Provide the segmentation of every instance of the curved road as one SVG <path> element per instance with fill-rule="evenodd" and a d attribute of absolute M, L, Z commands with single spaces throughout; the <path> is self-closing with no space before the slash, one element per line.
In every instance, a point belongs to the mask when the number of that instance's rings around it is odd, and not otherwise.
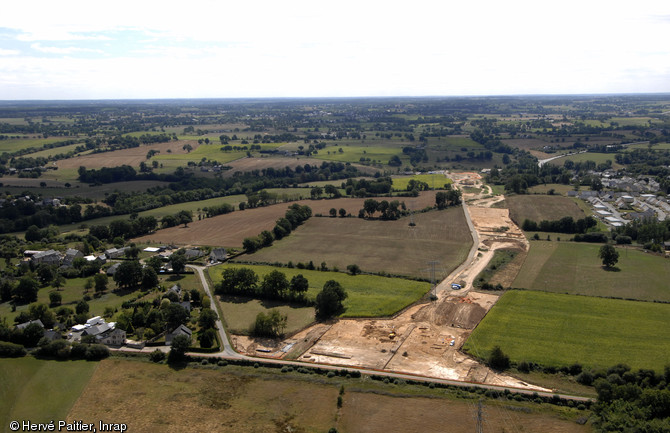
<path fill-rule="evenodd" d="M 192 353 L 188 355 L 199 357 L 214 357 L 235 360 L 257 361 L 268 364 L 286 365 L 296 367 L 318 368 L 337 371 L 343 370 L 352 371 L 358 371 L 362 374 L 369 375 L 375 375 L 406 380 L 421 381 L 464 387 L 474 386 L 486 389 L 501 391 L 507 391 L 530 395 L 536 394 L 545 397 L 552 397 L 556 396 L 565 399 L 577 401 L 591 401 L 591 398 L 573 395 L 534 391 L 518 388 L 436 378 L 412 374 L 389 372 L 391 371 L 360 368 L 347 367 L 311 362 L 303 362 L 261 357 L 255 357 L 241 354 L 235 351 L 229 340 L 223 324 L 220 319 L 221 313 L 217 307 L 215 298 L 205 277 L 204 272 L 205 267 L 201 266 L 187 265 L 195 270 L 199 277 L 205 291 L 210 298 L 211 308 L 216 311 L 219 318 L 216 323 L 219 336 L 223 346 L 223 350 L 217 353 L 206 354 L 200 353 Z M 478 238 L 475 230 L 472 238 L 475 242 L 474 251 L 477 252 Z M 464 208 L 471 230 L 474 230 L 467 211 L 464 206 Z"/>

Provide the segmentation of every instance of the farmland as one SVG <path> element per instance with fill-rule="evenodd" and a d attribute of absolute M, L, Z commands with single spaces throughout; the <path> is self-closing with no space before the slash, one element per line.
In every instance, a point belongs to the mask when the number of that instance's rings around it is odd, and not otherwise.
<path fill-rule="evenodd" d="M 632 249 L 618 248 L 620 256 L 617 265 L 618 271 L 607 271 L 603 269 L 601 261 L 598 257 L 599 245 L 568 242 L 555 242 L 533 241 L 526 259 L 512 286 L 536 290 L 543 290 L 561 293 L 579 294 L 591 296 L 612 297 L 653 301 L 670 301 L 670 287 L 668 287 L 666 275 L 670 272 L 670 261 L 659 256 Z"/>
<path fill-rule="evenodd" d="M 99 363 L 83 361 L 58 362 L 54 361 L 44 361 L 29 357 L 24 358 L 6 358 L 0 359 L 0 425 L 5 429 L 11 420 L 29 420 L 34 423 L 47 423 L 52 420 L 64 419 L 97 368 Z"/>
<path fill-rule="evenodd" d="M 439 189 L 444 188 L 445 184 L 450 184 L 453 182 L 443 174 L 421 174 L 419 175 L 396 177 L 392 177 L 393 185 L 393 190 L 398 191 L 406 191 L 410 180 L 413 180 L 427 183 L 429 187 Z"/>
<path fill-rule="evenodd" d="M 0 143 L 2 143 L 2 152 L 14 152 L 33 148 L 37 150 L 41 149 L 43 145 L 67 141 L 69 140 L 67 138 L 57 137 L 52 137 L 50 138 L 25 138 L 4 140 Z"/>
<path fill-rule="evenodd" d="M 390 385 L 368 380 L 338 378 L 326 379 L 322 376 L 300 375 L 293 373 L 278 374 L 278 370 L 263 368 L 253 369 L 237 366 L 171 369 L 164 365 L 114 359 L 102 362 L 68 415 L 68 420 L 93 420 L 100 419 L 99 408 L 105 406 L 105 420 L 126 423 L 131 432 L 151 432 L 158 424 L 163 432 L 182 432 L 188 424 L 188 430 L 229 432 L 262 431 L 325 432 L 334 427 L 341 431 L 381 432 L 394 431 L 433 431 L 444 426 L 445 419 L 449 419 L 450 432 L 461 433 L 473 431 L 472 402 L 453 398 L 442 390 L 406 385 Z M 572 420 L 579 412 L 573 410 L 563 414 L 550 408 L 540 409 L 528 404 L 486 400 L 487 424 L 495 429 L 510 428 L 538 431 L 549 429 L 557 433 L 588 432 L 590 427 L 577 425 Z M 337 399 L 340 387 L 344 388 L 342 407 L 338 409 Z"/>
<path fill-rule="evenodd" d="M 439 261 L 437 278 L 443 278 L 466 258 L 472 242 L 461 207 L 440 211 L 432 211 L 414 215 L 415 227 L 409 227 L 409 218 L 405 217 L 395 221 L 380 221 L 346 218 L 312 218 L 286 238 L 245 258 L 245 259 L 263 262 L 308 262 L 312 260 L 316 265 L 324 261 L 331 267 L 336 266 L 343 270 L 350 264 L 358 264 L 363 271 L 372 272 L 384 272 L 421 278 L 430 278 L 429 262 L 435 260 Z"/>
<path fill-rule="evenodd" d="M 326 272 L 292 268 L 279 268 L 289 280 L 295 275 L 302 274 L 309 282 L 308 298 L 314 298 L 328 280 L 336 280 L 341 284 L 348 294 L 348 298 L 344 302 L 345 312 L 341 317 L 359 317 L 384 316 L 391 315 L 421 298 L 430 288 L 429 283 L 395 278 L 391 278 L 372 275 L 361 275 L 353 276 L 339 272 Z M 267 273 L 279 269 L 271 266 L 234 264 L 223 264 L 208 269 L 211 278 L 214 283 L 221 281 L 221 272 L 227 267 L 247 267 L 254 270 L 261 280 Z"/>
<path fill-rule="evenodd" d="M 387 164 L 390 158 L 395 155 L 400 156 L 403 160 L 401 145 L 397 144 L 398 147 L 392 146 L 384 146 L 372 145 L 368 146 L 356 145 L 343 145 L 345 146 L 336 145 L 328 147 L 320 151 L 313 157 L 320 159 L 341 162 L 357 163 L 365 160 L 375 161 L 382 164 Z M 342 152 L 338 151 L 342 148 Z"/>
<path fill-rule="evenodd" d="M 129 165 L 137 168 L 142 161 L 147 162 L 147 153 L 151 150 L 156 150 L 160 152 L 159 155 L 167 154 L 176 158 L 187 158 L 189 157 L 179 155 L 188 153 L 183 148 L 185 143 L 180 141 L 174 141 L 165 143 L 158 143 L 108 152 L 84 155 L 58 161 L 56 163 L 60 171 L 76 171 L 81 165 L 89 169 L 98 169 L 104 167 L 114 167 L 124 165 Z M 191 153 L 197 151 L 198 144 L 194 143 L 191 144 L 195 150 Z"/>
<path fill-rule="evenodd" d="M 136 242 L 170 243 L 182 245 L 212 245 L 230 247 L 240 247 L 245 238 L 257 236 L 262 230 L 271 230 L 274 226 L 277 219 L 283 217 L 289 206 L 294 203 L 309 206 L 312 210 L 312 214 L 328 214 L 331 208 L 345 208 L 348 213 L 357 214 L 363 206 L 364 199 L 357 199 L 341 198 L 329 200 L 304 200 L 286 204 L 280 204 L 234 212 L 190 223 L 188 227 L 171 227 L 137 239 Z M 407 202 L 408 208 L 420 209 L 424 207 L 434 205 L 435 192 L 428 191 L 423 193 L 417 198 L 413 198 Z M 403 201 L 408 198 L 398 198 Z"/>
<path fill-rule="evenodd" d="M 582 210 L 576 205 L 574 201 L 566 197 L 559 196 L 529 195 L 513 195 L 505 197 L 505 201 L 510 211 L 510 218 L 520 226 L 526 218 L 537 223 L 543 220 L 558 220 L 564 217 L 569 216 L 576 220 L 586 216 Z"/>
<path fill-rule="evenodd" d="M 554 161 L 549 162 L 550 164 L 559 165 L 563 165 L 565 161 L 571 161 L 576 162 L 593 161 L 597 164 L 606 163 L 607 159 L 612 162 L 612 167 L 616 169 L 621 167 L 621 165 L 617 164 L 615 160 L 614 154 L 604 153 L 586 152 L 588 153 L 581 153 L 561 158 Z"/>
<path fill-rule="evenodd" d="M 661 371 L 669 362 L 670 343 L 660 329 L 667 329 L 670 324 L 670 305 L 635 301 L 617 300 L 531 291 L 509 291 L 502 296 L 466 342 L 464 349 L 473 355 L 485 358 L 494 346 L 498 345 L 515 362 L 526 361 L 548 366 L 563 366 L 580 363 L 588 367 L 608 367 L 622 362 L 634 368 L 646 368 Z"/>

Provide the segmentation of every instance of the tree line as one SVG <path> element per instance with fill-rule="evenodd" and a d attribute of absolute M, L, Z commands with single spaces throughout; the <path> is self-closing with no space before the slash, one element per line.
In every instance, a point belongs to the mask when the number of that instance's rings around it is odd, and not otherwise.
<path fill-rule="evenodd" d="M 296 228 L 312 216 L 312 211 L 310 207 L 305 205 L 292 204 L 286 212 L 284 217 L 277 220 L 276 224 L 272 231 L 265 230 L 256 237 L 250 238 L 245 238 L 243 242 L 243 248 L 248 253 L 252 253 L 262 248 L 272 245 L 275 239 L 278 240 L 288 235 Z"/>

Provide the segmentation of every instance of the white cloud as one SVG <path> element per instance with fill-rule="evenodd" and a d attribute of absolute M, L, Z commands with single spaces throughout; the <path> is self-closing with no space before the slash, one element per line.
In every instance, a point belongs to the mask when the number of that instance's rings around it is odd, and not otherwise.
<path fill-rule="evenodd" d="M 670 91 L 670 49 L 667 44 L 670 2 L 637 0 L 634 7 L 620 0 L 565 0 L 556 6 L 529 0 L 479 0 L 465 1 L 421 0 L 411 3 L 388 0 L 342 0 L 336 3 L 303 0 L 226 2 L 212 0 L 195 1 L 186 8 L 182 1 L 120 0 L 101 9 L 100 2 L 69 0 L 67 9 L 56 2 L 38 0 L 34 2 L 9 2 L 0 18 L 0 28 L 14 29 L 17 40 L 30 43 L 36 52 L 77 56 L 64 62 L 52 58 L 22 57 L 17 50 L 0 49 L 1 56 L 11 56 L 15 68 L 0 60 L 0 94 L 25 92 L 57 94 L 62 97 L 155 97 L 322 96 L 421 94 L 581 93 L 645 91 Z M 98 59 L 99 48 L 104 48 L 110 59 Z M 12 89 L 2 75 L 11 73 Z"/>
<path fill-rule="evenodd" d="M 0 48 L 0 56 L 12 56 L 20 54 L 20 51 L 18 50 L 4 49 Z"/>
<path fill-rule="evenodd" d="M 34 43 L 30 45 L 32 49 L 45 53 L 54 54 L 58 54 L 67 55 L 77 53 L 103 53 L 103 50 L 85 48 L 77 47 L 53 47 L 43 46 L 39 43 Z"/>

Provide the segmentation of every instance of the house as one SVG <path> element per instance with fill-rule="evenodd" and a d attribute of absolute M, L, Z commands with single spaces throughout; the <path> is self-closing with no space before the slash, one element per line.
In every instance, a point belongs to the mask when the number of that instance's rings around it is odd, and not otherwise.
<path fill-rule="evenodd" d="M 179 335 L 185 335 L 189 337 L 190 339 L 192 336 L 192 332 L 189 328 L 184 325 L 180 325 L 180 326 L 176 328 L 171 332 L 167 333 L 165 337 L 166 345 L 169 346 L 171 345 L 173 338 Z"/>
<path fill-rule="evenodd" d="M 108 331 L 112 330 L 115 323 L 108 323 L 105 322 L 89 326 L 82 332 L 81 336 L 97 336 L 103 334 Z"/>
<path fill-rule="evenodd" d="M 35 320 L 33 320 L 16 325 L 16 328 L 19 329 L 24 329 L 31 324 L 36 323 L 34 324 L 38 324 L 40 327 L 44 328 L 44 326 L 41 320 L 39 319 Z"/>
<path fill-rule="evenodd" d="M 102 344 L 113 346 L 121 346 L 125 343 L 126 339 L 126 331 L 119 328 L 115 328 L 97 336 L 96 337 L 96 341 Z"/>
<path fill-rule="evenodd" d="M 58 332 L 54 330 L 45 330 L 44 333 L 44 338 L 46 338 L 50 341 L 59 340 L 57 339 L 62 339 L 62 335 Z"/>
<path fill-rule="evenodd" d="M 121 257 L 125 254 L 126 250 L 128 250 L 128 247 L 118 248 L 113 248 L 105 250 L 105 254 L 107 258 L 111 259 Z"/>
<path fill-rule="evenodd" d="M 180 305 L 186 309 L 190 314 L 191 311 L 191 305 L 190 301 L 182 301 L 178 303 Z"/>
<path fill-rule="evenodd" d="M 174 292 L 181 300 L 181 297 L 182 291 L 180 286 L 178 285 L 174 285 L 168 289 L 168 292 Z"/>
<path fill-rule="evenodd" d="M 70 267 L 72 266 L 75 259 L 77 258 L 84 257 L 82 252 L 76 249 L 69 248 L 66 252 L 62 263 L 63 266 Z"/>
<path fill-rule="evenodd" d="M 56 251 L 51 249 L 46 251 L 41 251 L 35 254 L 31 258 L 31 262 L 36 265 L 40 264 L 55 265 L 60 265 L 61 257 L 60 253 Z"/>
<path fill-rule="evenodd" d="M 113 276 L 116 272 L 118 268 L 120 265 L 120 263 L 115 263 L 107 269 L 106 274 L 109 276 Z"/>
<path fill-rule="evenodd" d="M 187 260 L 193 260 L 202 256 L 203 254 L 202 250 L 196 249 L 188 249 L 186 250 L 185 251 L 185 256 Z"/>
<path fill-rule="evenodd" d="M 209 257 L 211 262 L 221 262 L 225 260 L 227 256 L 225 248 L 213 248 L 211 252 Z"/>

